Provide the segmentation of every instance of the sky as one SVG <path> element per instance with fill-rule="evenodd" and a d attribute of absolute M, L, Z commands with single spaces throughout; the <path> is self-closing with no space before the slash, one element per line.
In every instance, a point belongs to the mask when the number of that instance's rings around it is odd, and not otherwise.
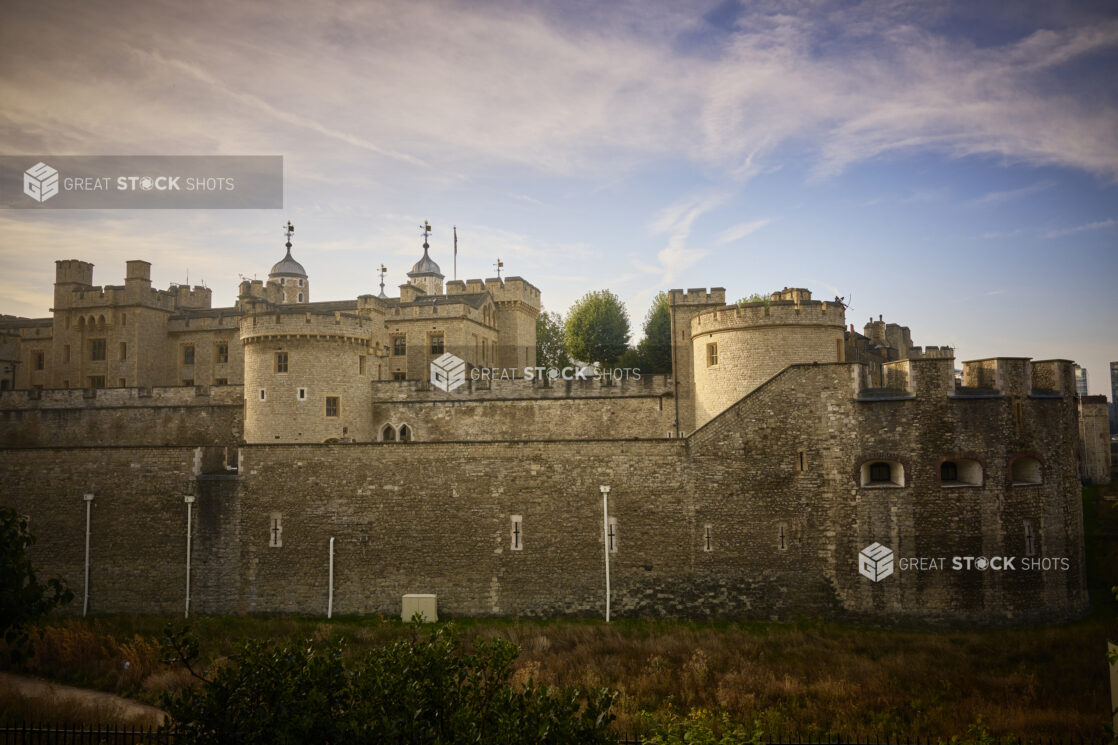
<path fill-rule="evenodd" d="M 390 292 L 422 254 L 420 224 L 431 221 L 431 257 L 453 278 L 452 227 L 459 233 L 458 279 L 496 276 L 496 262 L 540 288 L 546 310 L 563 313 L 588 290 L 610 289 L 625 301 L 637 338 L 651 299 L 664 288 L 726 287 L 728 300 L 787 287 L 808 287 L 818 299 L 847 298 L 847 321 L 861 331 L 870 316 L 909 326 L 918 345 L 953 345 L 960 360 L 997 356 L 1074 359 L 1088 369 L 1091 394 L 1110 393 L 1108 361 L 1118 359 L 1118 15 L 1114 3 L 838 1 L 690 2 L 556 0 L 552 2 L 170 2 L 7 0 L 0 24 L 0 153 L 54 155 L 283 155 L 284 208 L 272 210 L 0 210 L 0 314 L 49 316 L 55 259 L 93 261 L 95 284 L 122 284 L 126 259 L 150 260 L 155 287 L 188 281 L 212 288 L 215 307 L 233 305 L 240 277 L 263 278 L 283 254 L 282 224 L 295 223 L 294 255 L 308 271 L 313 300 L 339 300 L 377 292 L 382 262 Z"/>

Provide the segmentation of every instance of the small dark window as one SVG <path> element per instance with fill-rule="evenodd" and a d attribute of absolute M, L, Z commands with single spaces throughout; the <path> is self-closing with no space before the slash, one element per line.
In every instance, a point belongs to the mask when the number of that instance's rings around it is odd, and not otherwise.
<path fill-rule="evenodd" d="M 227 343 L 218 343 L 216 346 L 216 352 L 215 357 L 218 364 L 228 363 L 229 359 L 229 349 Z"/>
<path fill-rule="evenodd" d="M 392 344 L 392 352 L 393 356 L 401 356 L 406 355 L 406 337 L 402 336 L 393 337 Z"/>
<path fill-rule="evenodd" d="M 394 428 L 390 425 L 385 425 L 382 431 L 382 441 L 396 441 L 396 432 Z"/>
<path fill-rule="evenodd" d="M 106 339 L 95 339 L 91 341 L 91 355 L 90 359 L 93 361 L 104 361 L 106 358 Z"/>
<path fill-rule="evenodd" d="M 89 387 L 91 388 L 100 389 L 105 387 L 105 376 L 89 376 Z"/>
<path fill-rule="evenodd" d="M 182 364 L 185 366 L 195 364 L 195 347 L 192 345 L 184 345 L 182 348 Z"/>
<path fill-rule="evenodd" d="M 127 342 L 120 342 L 119 347 L 119 359 L 123 360 L 127 359 Z"/>
<path fill-rule="evenodd" d="M 288 373 L 288 352 L 277 352 L 275 356 L 275 369 L 276 373 Z"/>
<path fill-rule="evenodd" d="M 875 462 L 870 465 L 869 472 L 869 479 L 870 483 L 891 483 L 891 468 L 889 463 L 883 462 Z"/>
<path fill-rule="evenodd" d="M 442 355 L 445 349 L 444 336 L 441 334 L 431 336 L 431 354 L 436 355 Z"/>
<path fill-rule="evenodd" d="M 44 352 L 35 352 L 35 370 L 43 370 L 45 367 L 45 356 Z"/>
<path fill-rule="evenodd" d="M 958 481 L 958 465 L 954 462 L 948 461 L 941 464 L 940 473 L 940 480 L 946 482 L 951 482 Z"/>
<path fill-rule="evenodd" d="M 366 373 L 367 359 L 365 355 L 359 355 L 359 375 L 365 375 Z"/>
<path fill-rule="evenodd" d="M 709 343 L 706 345 L 707 353 L 707 366 L 718 366 L 718 348 L 717 343 Z"/>
<path fill-rule="evenodd" d="M 226 378 L 216 378 L 214 384 L 217 385 L 228 385 L 228 379 Z"/>
<path fill-rule="evenodd" d="M 339 417 L 340 400 L 339 397 L 326 397 L 325 402 L 325 412 L 327 417 Z"/>
<path fill-rule="evenodd" d="M 399 431 L 399 440 L 402 442 L 409 442 L 412 440 L 412 436 L 410 428 L 405 424 L 400 426 Z"/>
<path fill-rule="evenodd" d="M 401 371 L 393 372 L 393 381 L 406 381 L 406 373 Z"/>

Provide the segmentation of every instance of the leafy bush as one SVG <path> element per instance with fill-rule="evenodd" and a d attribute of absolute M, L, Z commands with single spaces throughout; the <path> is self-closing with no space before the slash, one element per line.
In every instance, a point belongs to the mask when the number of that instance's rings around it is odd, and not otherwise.
<path fill-rule="evenodd" d="M 29 624 L 45 615 L 58 606 L 70 602 L 74 595 L 58 578 L 52 578 L 42 585 L 38 580 L 26 551 L 35 543 L 35 537 L 28 531 L 28 519 L 11 508 L 0 506 L 0 633 L 8 646 L 8 654 L 17 661 L 26 653 L 30 640 L 27 630 Z"/>
<path fill-rule="evenodd" d="M 163 704 L 173 720 L 167 725 L 181 733 L 176 742 L 202 744 L 235 742 L 247 745 L 270 743 L 430 743 L 616 743 L 611 724 L 614 693 L 604 689 L 586 694 L 576 689 L 554 690 L 531 682 L 516 688 L 509 683 L 518 649 L 509 642 L 476 640 L 473 651 L 468 653 L 453 630 L 444 627 L 378 648 L 358 659 L 345 656 L 343 644 L 308 641 L 294 646 L 258 641 L 244 641 L 228 662 L 209 676 L 194 669 L 198 658 L 197 642 L 187 633 L 169 633 L 168 650 L 200 679 L 201 686 L 164 697 Z"/>

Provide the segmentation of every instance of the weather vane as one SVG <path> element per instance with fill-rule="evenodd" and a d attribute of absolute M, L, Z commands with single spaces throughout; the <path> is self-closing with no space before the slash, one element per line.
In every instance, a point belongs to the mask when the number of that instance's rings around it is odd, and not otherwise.
<path fill-rule="evenodd" d="M 289 220 L 284 227 L 284 234 L 286 238 L 286 243 L 285 245 L 288 250 L 292 248 L 291 237 L 294 231 L 294 226 Z"/>
<path fill-rule="evenodd" d="M 501 280 L 501 271 L 503 267 L 503 261 L 498 257 L 495 265 L 497 270 L 497 278 Z"/>
<path fill-rule="evenodd" d="M 429 248 L 428 237 L 431 231 L 431 227 L 425 219 L 424 225 L 419 227 L 422 228 L 424 236 L 424 248 Z"/>
<path fill-rule="evenodd" d="M 384 288 L 385 284 L 384 279 L 387 269 L 382 263 L 379 268 L 380 278 L 380 296 L 384 298 Z"/>

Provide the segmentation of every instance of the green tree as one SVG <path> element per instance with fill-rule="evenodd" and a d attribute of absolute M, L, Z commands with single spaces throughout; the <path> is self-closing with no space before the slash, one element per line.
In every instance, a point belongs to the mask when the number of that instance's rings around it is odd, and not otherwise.
<path fill-rule="evenodd" d="M 0 506 L 0 629 L 12 658 L 19 658 L 29 644 L 28 625 L 60 605 L 70 602 L 74 594 L 57 578 L 52 578 L 44 584 L 39 582 L 27 552 L 37 539 L 29 532 L 27 519 L 11 508 Z"/>
<path fill-rule="evenodd" d="M 537 347 L 536 364 L 541 367 L 559 369 L 570 365 L 570 358 L 566 351 L 564 337 L 564 325 L 562 317 L 557 313 L 541 311 L 536 320 L 536 329 Z"/>
<path fill-rule="evenodd" d="M 667 293 L 661 291 L 654 299 L 644 321 L 644 337 L 638 345 L 637 354 L 640 369 L 645 373 L 670 373 L 672 366 L 671 343 L 671 322 L 669 300 Z"/>
<path fill-rule="evenodd" d="M 417 745 L 549 743 L 616 743 L 611 710 L 616 694 L 604 689 L 586 694 L 576 689 L 552 689 L 532 683 L 515 687 L 510 681 L 518 649 L 507 641 L 476 639 L 469 651 L 450 627 L 438 627 L 423 635 L 416 626 L 410 638 L 376 649 L 360 658 L 348 657 L 341 642 L 308 642 L 282 645 L 258 641 L 242 642 L 232 657 L 208 678 L 197 673 L 198 645 L 190 633 L 168 630 L 167 652 L 203 681 L 200 686 L 164 696 L 163 703 L 172 718 L 165 726 L 180 733 L 175 742 L 200 744 L 236 742 L 248 745 L 318 743 L 407 743 Z"/>
<path fill-rule="evenodd" d="M 588 292 L 573 305 L 567 315 L 565 326 L 565 347 L 570 356 L 585 363 L 599 362 L 612 365 L 627 351 L 630 334 L 630 327 L 627 311 L 618 297 L 608 290 Z"/>
<path fill-rule="evenodd" d="M 756 302 L 764 302 L 768 303 L 771 299 L 770 296 L 760 293 L 753 293 L 738 300 L 737 304 L 744 304 Z"/>

